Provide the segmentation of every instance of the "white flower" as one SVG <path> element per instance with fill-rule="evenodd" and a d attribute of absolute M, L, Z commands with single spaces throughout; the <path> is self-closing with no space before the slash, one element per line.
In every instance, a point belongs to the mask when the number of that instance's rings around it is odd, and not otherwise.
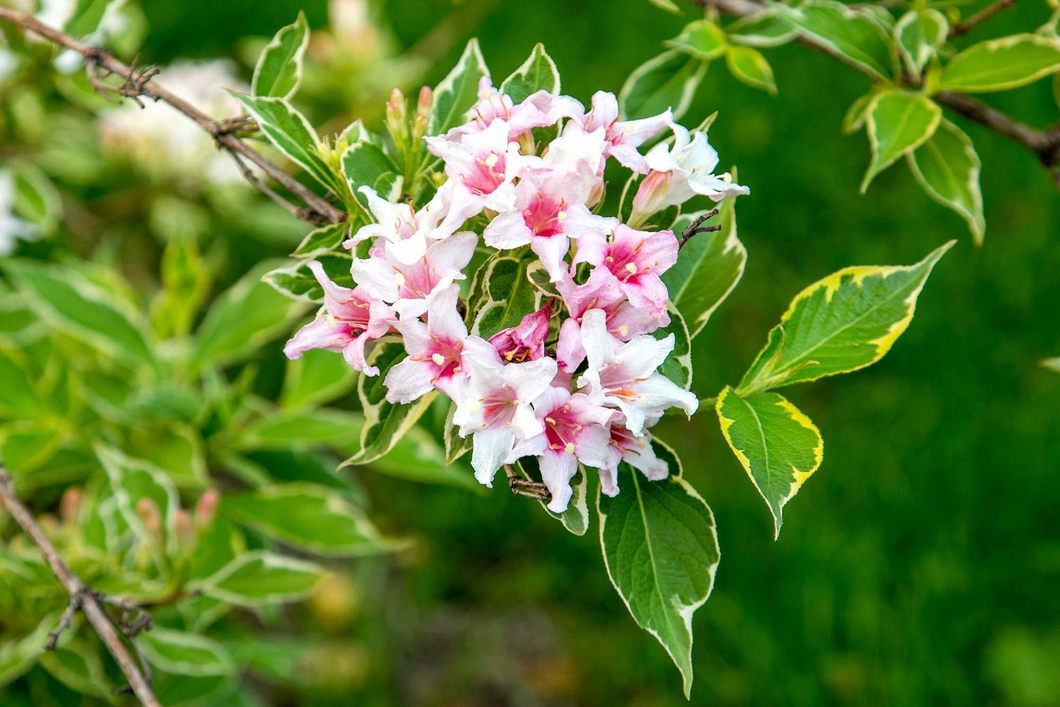
<path fill-rule="evenodd" d="M 724 198 L 750 194 L 748 187 L 733 184 L 730 173 L 712 174 L 719 161 L 717 152 L 708 142 L 706 133 L 698 131 L 690 136 L 689 131 L 682 126 L 673 123 L 672 128 L 675 138 L 673 146 L 661 143 L 652 148 L 644 158 L 652 172 L 669 173 L 668 191 L 663 198 L 651 200 L 657 211 L 672 205 L 678 205 L 697 195 L 705 195 L 717 202 Z"/>

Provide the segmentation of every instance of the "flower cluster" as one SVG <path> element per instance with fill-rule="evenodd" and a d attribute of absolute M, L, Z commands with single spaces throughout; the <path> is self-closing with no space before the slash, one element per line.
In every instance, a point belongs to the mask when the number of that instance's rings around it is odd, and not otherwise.
<path fill-rule="evenodd" d="M 499 468 L 528 455 L 537 456 L 551 511 L 564 512 L 572 495 L 570 483 L 580 464 L 598 469 L 604 494 L 618 494 L 616 469 L 623 460 L 653 479 L 664 478 L 669 470 L 652 452 L 649 430 L 672 405 L 691 415 L 698 407 L 697 397 L 657 371 L 674 349 L 674 334 L 659 339 L 651 334 L 670 323 L 667 288 L 660 276 L 678 260 L 678 241 L 670 230 L 638 231 L 654 213 L 700 194 L 718 200 L 748 192 L 725 175 L 713 174 L 719 159 L 702 132 L 692 133 L 673 123 L 671 111 L 641 120 L 621 121 L 614 94 L 597 92 L 588 111 L 575 99 L 539 91 L 517 104 L 483 78 L 469 122 L 425 141 L 429 152 L 443 161 L 445 180 L 423 208 L 387 202 L 368 187 L 360 188 L 377 223 L 362 227 L 345 245 L 366 257 L 352 260 L 354 290 L 335 285 L 317 262 L 310 264 L 326 295 L 322 314 L 287 343 L 286 354 L 294 359 L 312 347 L 341 351 L 351 366 L 369 376 L 380 373 L 367 362 L 366 346 L 386 335 L 399 335 L 408 355 L 384 376 L 388 402 L 402 405 L 437 389 L 456 403 L 453 421 L 462 437 L 473 436 L 472 464 L 477 479 L 488 487 Z M 487 340 L 470 334 L 460 311 L 460 283 L 479 245 L 498 250 L 527 249 L 537 256 L 550 281 L 545 306 Z M 608 158 L 643 176 L 627 220 L 597 214 L 605 190 L 604 171 Z M 674 135 L 643 154 L 637 148 L 669 129 Z"/>

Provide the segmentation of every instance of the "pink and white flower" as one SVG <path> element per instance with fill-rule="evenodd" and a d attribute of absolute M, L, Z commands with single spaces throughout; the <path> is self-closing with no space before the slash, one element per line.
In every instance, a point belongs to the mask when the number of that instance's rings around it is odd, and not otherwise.
<path fill-rule="evenodd" d="M 483 355 L 465 355 L 464 359 L 469 375 L 466 395 L 458 403 L 453 419 L 462 437 L 473 435 L 472 467 L 479 482 L 489 487 L 496 472 L 510 455 L 517 441 L 528 439 L 543 432 L 543 425 L 534 414 L 530 404 L 547 390 L 556 372 L 556 362 L 549 357 L 527 362 L 504 364 L 495 350 L 490 347 Z"/>
<path fill-rule="evenodd" d="M 664 182 L 659 179 L 642 182 L 641 189 L 657 189 L 661 186 L 665 187 L 665 196 L 650 199 L 658 211 L 672 205 L 679 205 L 697 195 L 706 196 L 716 202 L 725 198 L 749 194 L 750 190 L 744 186 L 734 184 L 729 173 L 718 175 L 712 174 L 719 161 L 718 153 L 709 143 L 705 132 L 698 131 L 691 135 L 683 126 L 673 124 L 674 142 L 672 146 L 662 142 L 652 148 L 644 158 L 648 166 L 653 172 L 669 173 L 669 179 Z"/>
<path fill-rule="evenodd" d="M 577 253 L 572 264 L 587 262 L 610 271 L 618 281 L 620 287 L 633 306 L 659 318 L 665 316 L 668 298 L 668 291 L 660 276 L 676 263 L 679 249 L 678 242 L 671 231 L 648 232 L 638 231 L 620 223 L 609 235 L 590 232 L 579 239 Z"/>
<path fill-rule="evenodd" d="M 418 317 L 428 310 L 433 299 L 456 281 L 467 278 L 462 271 L 473 255 L 478 239 L 475 233 L 466 231 L 454 234 L 448 238 L 430 242 L 423 257 L 411 264 L 406 264 L 397 259 L 390 250 L 382 246 L 373 246 L 369 259 L 353 259 L 351 270 L 354 280 L 372 296 L 392 304 L 394 309 L 403 319 Z"/>
<path fill-rule="evenodd" d="M 486 228 L 483 235 L 486 244 L 499 249 L 512 249 L 529 244 L 541 260 L 552 281 L 557 282 L 566 272 L 565 257 L 569 249 L 569 238 L 577 239 L 588 232 L 602 234 L 617 226 L 617 219 L 593 215 L 583 202 L 589 195 L 584 177 L 576 171 L 564 171 L 545 169 L 536 169 L 528 172 L 515 188 L 514 210 L 498 215 Z"/>
<path fill-rule="evenodd" d="M 598 468 L 601 481 L 601 492 L 608 496 L 613 497 L 619 493 L 617 482 L 617 470 L 620 462 L 624 462 L 641 471 L 649 481 L 658 481 L 666 478 L 669 474 L 669 465 L 657 457 L 651 442 L 651 434 L 645 431 L 641 437 L 634 436 L 626 426 L 624 419 L 610 423 L 609 438 L 605 461 Z M 656 416 L 654 420 L 647 420 L 644 426 L 651 426 L 661 416 Z"/>
<path fill-rule="evenodd" d="M 515 140 L 524 133 L 533 128 L 550 126 L 562 119 L 583 115 L 584 108 L 578 101 L 568 96 L 558 96 L 541 89 L 517 104 L 507 95 L 494 88 L 490 77 L 482 77 L 479 82 L 478 93 L 479 100 L 471 110 L 471 121 L 450 130 L 444 137 L 452 141 L 459 141 L 468 135 L 483 131 L 497 121 L 507 124 L 509 140 Z"/>
<path fill-rule="evenodd" d="M 523 456 L 538 456 L 542 480 L 552 496 L 547 508 L 556 513 L 561 513 L 567 509 L 572 493 L 570 482 L 577 472 L 579 463 L 600 468 L 607 460 L 610 437 L 607 427 L 614 413 L 611 409 L 592 403 L 586 395 L 579 393 L 572 394 L 567 388 L 551 387 L 533 402 L 535 416 L 542 423 L 543 432 L 517 444 L 506 463 L 511 463 Z"/>
<path fill-rule="evenodd" d="M 543 308 L 524 317 L 518 326 L 505 329 L 490 337 L 489 342 L 505 362 L 521 362 L 541 359 L 545 354 L 545 341 L 549 335 L 552 312 L 552 302 L 547 300 Z"/>
<path fill-rule="evenodd" d="M 372 340 L 380 338 L 389 332 L 396 321 L 393 310 L 382 301 L 373 297 L 364 289 L 359 287 L 352 290 L 335 284 L 328 276 L 319 262 L 311 261 L 308 266 L 324 290 L 324 308 L 326 313 L 301 329 L 284 347 L 284 353 L 290 359 L 299 359 L 307 350 L 322 349 L 343 353 L 345 360 L 355 369 L 369 376 L 379 375 L 378 368 L 366 365 L 365 345 Z"/>
<path fill-rule="evenodd" d="M 675 341 L 672 333 L 660 341 L 649 335 L 639 336 L 624 344 L 606 331 L 606 314 L 601 310 L 591 310 L 582 317 L 582 342 L 588 358 L 588 369 L 578 378 L 578 386 L 585 389 L 592 403 L 617 407 L 626 418 L 626 426 L 634 436 L 642 436 L 648 420 L 670 407 L 678 406 L 691 416 L 699 406 L 697 397 L 656 371 L 673 350 Z"/>
<path fill-rule="evenodd" d="M 409 403 L 436 388 L 455 400 L 461 399 L 467 377 L 463 356 L 465 351 L 489 345 L 478 337 L 469 337 L 465 324 L 457 309 L 459 286 L 452 285 L 434 298 L 428 310 L 426 324 L 415 318 L 402 319 L 393 326 L 401 333 L 408 357 L 390 370 L 384 382 L 387 389 L 386 397 L 389 402 L 397 404 Z"/>
<path fill-rule="evenodd" d="M 375 190 L 367 186 L 363 186 L 358 190 L 367 197 L 369 209 L 378 223 L 362 226 L 346 245 L 350 249 L 361 242 L 370 239 L 381 240 L 394 259 L 403 264 L 413 264 L 424 256 L 427 248 L 427 234 L 437 226 L 444 213 L 443 205 L 432 201 L 417 213 L 410 204 L 395 204 L 379 197 Z"/>
<path fill-rule="evenodd" d="M 618 121 L 619 112 L 618 101 L 613 93 L 599 91 L 592 96 L 591 109 L 579 122 L 586 132 L 592 132 L 603 127 L 605 143 L 604 156 L 612 156 L 622 165 L 636 172 L 645 174 L 650 170 L 644 158 L 637 150 L 639 146 L 656 135 L 672 123 L 673 115 L 670 109 L 658 115 L 634 121 Z"/>

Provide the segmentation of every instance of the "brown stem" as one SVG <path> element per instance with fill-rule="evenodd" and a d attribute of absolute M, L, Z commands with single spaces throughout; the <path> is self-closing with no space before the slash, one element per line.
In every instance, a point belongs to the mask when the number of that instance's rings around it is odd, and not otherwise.
<path fill-rule="evenodd" d="M 721 226 L 716 225 L 708 226 L 703 226 L 702 224 L 719 213 L 719 209 L 717 208 L 703 214 L 694 220 L 683 232 L 679 240 L 679 250 L 683 248 L 692 237 L 701 232 L 713 232 L 721 230 Z"/>
<path fill-rule="evenodd" d="M 995 0 L 995 1 L 967 19 L 951 27 L 949 34 L 950 38 L 962 35 L 966 33 L 979 24 L 990 18 L 1003 10 L 1010 9 L 1015 5 L 1016 0 Z"/>
<path fill-rule="evenodd" d="M 971 97 L 947 91 L 942 91 L 931 96 L 938 103 L 1013 140 L 1034 153 L 1045 167 L 1049 168 L 1054 180 L 1060 188 L 1060 124 L 1045 130 L 1033 128 Z M 753 0 L 695 0 L 700 4 L 712 6 L 726 13 L 739 17 L 756 14 L 768 10 L 767 6 Z M 999 0 L 962 23 L 966 31 L 1015 2 L 1015 0 Z M 808 46 L 845 62 L 845 58 L 833 49 L 804 36 L 797 40 Z M 855 66 L 872 77 L 877 78 L 865 69 Z"/>
<path fill-rule="evenodd" d="M 4 506 L 32 542 L 36 546 L 58 580 L 70 597 L 72 606 L 78 606 L 103 641 L 125 675 L 133 692 L 145 707 L 160 707 L 137 661 L 131 656 L 115 629 L 112 619 L 103 607 L 97 594 L 88 588 L 65 564 L 32 516 L 19 500 L 13 491 L 11 478 L 0 465 L 0 505 Z M 66 627 L 76 609 L 66 609 L 57 631 Z"/>
<path fill-rule="evenodd" d="M 145 80 L 142 73 L 129 67 L 110 54 L 83 43 L 67 34 L 49 27 L 27 14 L 0 6 L 0 18 L 16 24 L 57 44 L 77 52 L 85 57 L 86 61 L 125 79 L 127 86 L 136 85 L 140 94 L 165 102 L 194 121 L 217 141 L 219 146 L 252 162 L 307 205 L 316 218 L 306 218 L 310 223 L 317 224 L 322 220 L 332 223 L 342 222 L 347 215 L 310 190 L 277 166 L 252 149 L 236 136 L 228 125 L 214 120 L 194 106 L 151 80 Z"/>

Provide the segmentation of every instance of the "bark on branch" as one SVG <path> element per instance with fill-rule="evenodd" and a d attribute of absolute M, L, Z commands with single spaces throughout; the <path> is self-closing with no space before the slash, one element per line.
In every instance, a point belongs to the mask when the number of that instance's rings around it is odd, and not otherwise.
<path fill-rule="evenodd" d="M 48 644 L 52 645 L 62 630 L 66 628 L 77 609 L 81 610 L 100 637 L 128 680 L 131 690 L 145 707 L 160 707 L 138 662 L 130 654 L 118 633 L 114 622 L 102 604 L 102 597 L 84 584 L 81 579 L 70 571 L 32 516 L 14 493 L 11 478 L 0 465 L 0 506 L 5 507 L 30 540 L 36 546 L 58 580 L 70 597 L 70 604 Z"/>
<path fill-rule="evenodd" d="M 127 65 L 105 51 L 88 45 L 65 33 L 47 26 L 28 14 L 0 7 L 0 19 L 7 20 L 56 44 L 77 52 L 83 56 L 91 72 L 95 66 L 126 80 L 125 86 L 136 86 L 139 95 L 163 101 L 197 123 L 201 128 L 215 139 L 219 147 L 251 162 L 304 203 L 306 208 L 293 211 L 295 215 L 312 224 L 338 223 L 346 219 L 346 214 L 310 190 L 280 168 L 252 149 L 234 134 L 228 121 L 216 121 L 193 105 L 159 85 L 141 71 Z M 250 182 L 261 190 L 262 183 L 255 179 Z M 271 198 L 275 198 L 275 191 L 263 190 Z M 118 92 L 129 95 L 123 86 Z M 289 209 L 290 202 L 280 204 Z"/>

